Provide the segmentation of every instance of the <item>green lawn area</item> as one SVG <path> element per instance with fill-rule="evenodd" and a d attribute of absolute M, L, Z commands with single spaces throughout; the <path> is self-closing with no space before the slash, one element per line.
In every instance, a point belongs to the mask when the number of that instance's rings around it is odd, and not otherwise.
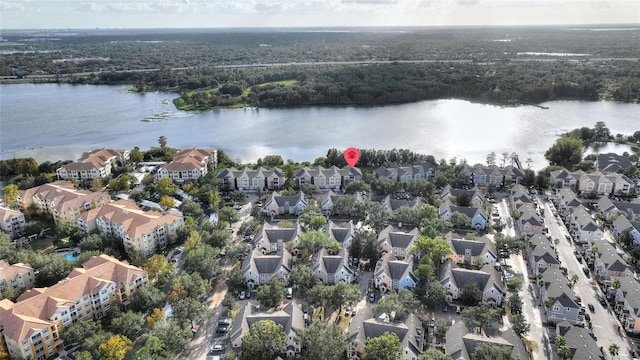
<path fill-rule="evenodd" d="M 38 251 L 45 252 L 48 250 L 51 250 L 55 248 L 53 244 L 53 239 L 44 237 L 42 238 L 37 239 L 30 243 L 31 247 L 34 251 Z"/>
<path fill-rule="evenodd" d="M 270 82 L 259 84 L 260 87 L 268 85 L 280 85 L 289 86 L 296 85 L 298 82 L 298 80 L 290 79 L 289 80 L 285 80 Z"/>

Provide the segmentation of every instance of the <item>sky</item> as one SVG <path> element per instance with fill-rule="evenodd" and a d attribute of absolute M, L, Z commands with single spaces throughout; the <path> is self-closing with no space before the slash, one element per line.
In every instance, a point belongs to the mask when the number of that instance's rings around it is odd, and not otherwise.
<path fill-rule="evenodd" d="M 256 27 L 351 26 L 427 26 L 470 25 L 536 25 L 559 24 L 640 24 L 640 0 L 92 0 L 0 0 L 0 29 L 56 29 L 79 28 L 183 28 Z"/>

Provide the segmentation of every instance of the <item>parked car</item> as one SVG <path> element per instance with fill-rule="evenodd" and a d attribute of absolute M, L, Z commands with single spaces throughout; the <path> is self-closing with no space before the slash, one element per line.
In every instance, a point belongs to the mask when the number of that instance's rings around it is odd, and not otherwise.
<path fill-rule="evenodd" d="M 449 307 L 448 305 L 444 305 L 442 308 L 442 311 L 446 313 L 447 311 L 448 313 Z"/>
<path fill-rule="evenodd" d="M 588 307 L 591 312 L 595 312 L 595 308 L 593 304 L 590 303 L 589 302 Z"/>
<path fill-rule="evenodd" d="M 374 293 L 370 293 L 369 300 L 372 303 L 376 302 L 375 301 L 375 295 Z"/>
<path fill-rule="evenodd" d="M 246 297 L 246 293 L 245 291 L 241 291 L 239 295 L 239 299 L 242 300 L 244 300 Z"/>
<path fill-rule="evenodd" d="M 587 313 L 585 315 L 585 320 L 590 321 L 591 321 L 590 315 Z"/>
<path fill-rule="evenodd" d="M 286 298 L 288 299 L 292 299 L 292 288 L 290 287 L 288 288 L 287 289 Z"/>
<path fill-rule="evenodd" d="M 586 276 L 590 276 L 590 272 L 588 268 L 587 267 L 583 267 L 583 271 Z"/>
<path fill-rule="evenodd" d="M 460 308 L 462 307 L 458 306 L 456 308 L 456 314 L 460 314 L 462 309 Z"/>

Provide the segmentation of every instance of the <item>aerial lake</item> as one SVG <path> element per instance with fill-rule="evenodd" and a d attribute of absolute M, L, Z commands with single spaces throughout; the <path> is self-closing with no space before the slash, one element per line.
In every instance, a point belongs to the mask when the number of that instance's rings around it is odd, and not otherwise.
<path fill-rule="evenodd" d="M 108 147 L 130 149 L 137 145 L 143 150 L 158 145 L 157 138 L 162 135 L 167 137 L 169 146 L 181 148 L 200 147 L 221 148 L 234 159 L 249 163 L 268 154 L 280 154 L 286 159 L 308 162 L 325 155 L 329 148 L 345 149 L 350 146 L 380 149 L 405 148 L 421 153 L 434 155 L 438 159 L 465 159 L 470 163 L 485 162 L 487 154 L 494 151 L 500 160 L 502 152 L 517 153 L 523 163 L 529 157 L 535 170 L 548 165 L 543 155 L 561 133 L 580 127 L 593 127 L 597 121 L 604 121 L 613 134 L 629 135 L 640 129 L 640 104 L 605 102 L 556 101 L 543 104 L 548 110 L 533 106 L 503 107 L 450 99 L 375 107 L 315 107 L 272 109 L 240 109 L 197 112 L 178 111 L 171 101 L 177 94 L 163 92 L 140 94 L 127 92 L 127 86 L 106 86 L 43 84 L 0 85 L 0 158 L 32 156 L 39 161 L 78 158 L 83 151 L 99 147 Z M 627 151 L 623 148 L 615 147 L 615 151 Z"/>

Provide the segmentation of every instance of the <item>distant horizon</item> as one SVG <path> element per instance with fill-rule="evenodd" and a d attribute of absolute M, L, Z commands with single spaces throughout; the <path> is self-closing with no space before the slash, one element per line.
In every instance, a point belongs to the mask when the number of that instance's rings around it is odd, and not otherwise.
<path fill-rule="evenodd" d="M 575 30 L 592 30 L 589 28 L 603 29 L 607 30 L 609 27 L 614 31 L 629 31 L 640 30 L 640 22 L 638 23 L 610 23 L 606 24 L 596 23 L 570 24 L 530 24 L 508 25 L 338 25 L 332 26 L 328 25 L 320 26 L 255 26 L 201 27 L 181 27 L 177 26 L 173 27 L 169 26 L 165 27 L 111 27 L 75 28 L 71 27 L 63 28 L 0 28 L 0 33 L 4 31 L 98 31 L 121 30 L 227 30 L 275 30 L 279 29 L 283 30 L 300 29 L 317 29 L 321 30 L 328 29 L 439 29 L 445 29 L 450 28 L 454 29 L 477 28 L 538 28 L 561 27 L 579 27 Z"/>
<path fill-rule="evenodd" d="M 34 29 L 95 29 L 236 28 L 254 27 L 263 28 L 331 27 L 460 26 L 514 26 L 634 24 L 640 23 L 640 1 L 636 0 L 396 0 L 129 0 L 52 0 L 44 1 L 22 0 L 0 0 L 0 21 L 3 29 L 27 30 Z"/>

